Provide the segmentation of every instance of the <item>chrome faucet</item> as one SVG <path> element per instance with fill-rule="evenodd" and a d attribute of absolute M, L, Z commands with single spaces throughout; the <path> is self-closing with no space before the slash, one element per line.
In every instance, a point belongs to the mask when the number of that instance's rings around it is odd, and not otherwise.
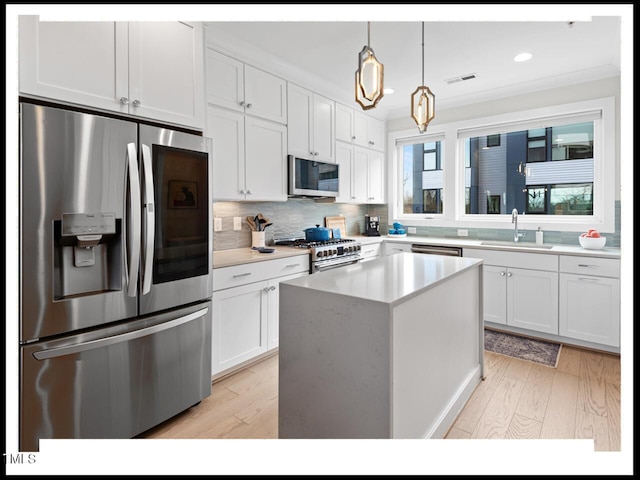
<path fill-rule="evenodd" d="M 524 231 L 522 233 L 518 231 L 518 212 L 516 208 L 515 207 L 512 211 L 512 223 L 514 223 L 514 242 L 518 242 L 521 237 L 522 239 L 525 235 Z"/>

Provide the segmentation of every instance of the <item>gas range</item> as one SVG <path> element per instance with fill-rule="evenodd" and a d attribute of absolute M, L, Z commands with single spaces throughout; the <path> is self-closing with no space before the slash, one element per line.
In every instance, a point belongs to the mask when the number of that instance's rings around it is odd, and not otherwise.
<path fill-rule="evenodd" d="M 355 263 L 361 260 L 361 245 L 357 240 L 347 238 L 331 239 L 324 241 L 308 241 L 302 238 L 291 238 L 287 239 L 275 239 L 273 244 L 280 245 L 287 245 L 292 247 L 309 249 L 311 252 L 311 257 L 312 273 L 328 269 Z"/>

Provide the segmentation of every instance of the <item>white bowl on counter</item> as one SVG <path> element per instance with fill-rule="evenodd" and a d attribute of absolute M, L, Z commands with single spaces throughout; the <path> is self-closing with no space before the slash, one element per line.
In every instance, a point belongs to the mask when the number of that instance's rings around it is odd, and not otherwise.
<path fill-rule="evenodd" d="M 594 250 L 598 250 L 604 248 L 606 241 L 606 237 L 600 236 L 602 237 L 583 237 L 579 237 L 579 242 L 582 248 L 587 249 Z"/>

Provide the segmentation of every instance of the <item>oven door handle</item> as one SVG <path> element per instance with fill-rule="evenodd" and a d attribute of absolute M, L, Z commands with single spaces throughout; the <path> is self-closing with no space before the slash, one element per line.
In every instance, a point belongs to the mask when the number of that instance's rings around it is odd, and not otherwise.
<path fill-rule="evenodd" d="M 360 262 L 362 258 L 358 258 L 348 262 L 332 263 L 323 265 L 321 264 L 316 264 L 314 268 L 318 271 L 325 271 L 341 267 L 355 264 Z"/>

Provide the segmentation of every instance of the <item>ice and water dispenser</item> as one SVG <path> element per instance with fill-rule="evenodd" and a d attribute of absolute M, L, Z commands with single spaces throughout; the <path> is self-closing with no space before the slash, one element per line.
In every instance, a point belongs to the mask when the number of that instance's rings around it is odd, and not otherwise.
<path fill-rule="evenodd" d="M 112 213 L 84 213 L 62 214 L 62 220 L 54 220 L 54 296 L 56 300 L 62 300 L 69 297 L 122 289 L 122 255 L 123 251 L 121 221 Z"/>

